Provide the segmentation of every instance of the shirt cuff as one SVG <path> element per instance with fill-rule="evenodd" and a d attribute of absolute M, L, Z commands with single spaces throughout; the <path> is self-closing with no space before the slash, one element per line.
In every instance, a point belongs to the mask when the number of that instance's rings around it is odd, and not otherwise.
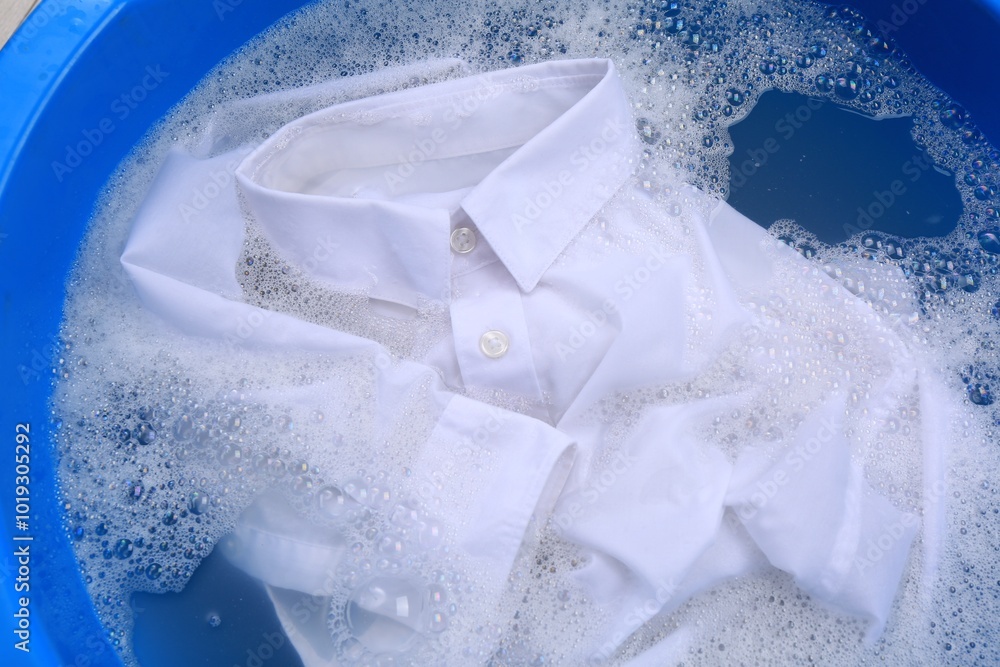
<path fill-rule="evenodd" d="M 456 634 L 479 627 L 499 603 L 512 565 L 527 538 L 533 538 L 532 521 L 537 516 L 547 515 L 561 489 L 570 468 L 575 447 L 566 435 L 539 420 L 462 397 L 436 394 L 444 407 L 430 436 L 399 483 L 399 501 L 411 500 L 435 525 L 441 543 L 425 549 L 432 566 L 439 556 L 447 560 L 436 567 L 458 571 L 465 580 L 476 578 L 476 603 L 461 606 L 462 622 L 454 624 Z M 325 617 L 330 605 L 355 597 L 355 591 L 345 589 L 338 567 L 348 560 L 347 540 L 337 527 L 317 526 L 291 508 L 278 495 L 265 495 L 243 514 L 235 531 L 222 542 L 222 550 L 233 563 L 267 585 L 287 634 L 308 666 L 323 664 L 336 653 L 331 634 L 314 616 L 296 614 L 290 609 L 305 600 Z M 417 573 L 400 572 L 401 582 L 412 582 Z M 453 638 L 444 645 L 461 646 L 464 640 Z M 370 512 L 389 511 L 371 504 Z"/>

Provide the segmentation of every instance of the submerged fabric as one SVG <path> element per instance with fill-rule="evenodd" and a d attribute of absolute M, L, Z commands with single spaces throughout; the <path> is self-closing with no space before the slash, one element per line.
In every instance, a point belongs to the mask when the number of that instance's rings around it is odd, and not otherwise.
<path fill-rule="evenodd" d="M 450 548 L 478 576 L 480 600 L 501 599 L 509 570 L 547 530 L 583 555 L 567 580 L 587 594 L 600 630 L 576 646 L 576 664 L 608 660 L 644 623 L 729 578 L 778 567 L 821 603 L 867 620 L 872 638 L 882 632 L 917 534 L 935 523 L 873 488 L 872 456 L 880 421 L 916 405 L 924 407 L 908 440 L 915 443 L 917 497 L 941 481 L 935 407 L 924 400 L 934 383 L 909 352 L 892 313 L 879 312 L 727 205 L 674 181 L 657 195 L 633 174 L 643 158 L 630 103 L 610 60 L 551 62 L 368 96 L 303 116 L 258 144 L 229 121 L 209 130 L 199 151 L 171 153 L 134 223 L 122 260 L 147 310 L 194 339 L 231 340 L 238 323 L 253 322 L 239 343 L 275 355 L 291 349 L 370 361 L 377 389 L 366 396 L 380 424 L 398 423 L 415 388 L 426 388 L 435 422 L 428 440 L 412 452 L 411 478 L 436 480 L 428 499 Z M 358 591 L 331 590 L 330 576 L 349 549 L 342 528 L 311 524 L 278 495 L 261 496 L 222 547 L 233 562 L 268 585 L 276 610 L 307 667 L 351 662 L 321 614 L 299 616 L 294 609 L 303 592 L 323 600 L 357 599 Z M 447 313 L 447 333 L 410 355 L 393 355 L 376 341 L 249 303 L 235 273 L 249 223 L 259 228 L 275 251 L 309 279 L 336 292 L 366 295 L 374 306 L 400 315 L 435 308 Z M 782 430 L 747 426 L 735 439 L 713 436 L 733 412 L 781 415 Z M 654 665 L 683 650 L 688 633 L 682 628 L 635 661 Z M 331 399 L 277 386 L 274 397 L 319 406 Z M 215 181 L 219 194 L 192 209 L 189 193 Z M 242 103 L 258 114 L 289 99 L 263 98 Z M 358 625 L 351 629 L 371 653 L 382 646 Z M 392 655 L 411 650 L 409 641 L 383 646 Z M 485 402 L 496 391 L 517 411 Z M 380 578 L 381 592 L 409 599 Z"/>

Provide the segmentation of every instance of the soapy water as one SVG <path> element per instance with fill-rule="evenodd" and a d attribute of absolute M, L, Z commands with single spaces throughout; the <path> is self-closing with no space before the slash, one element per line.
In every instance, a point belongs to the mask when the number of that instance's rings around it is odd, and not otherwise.
<path fill-rule="evenodd" d="M 260 493 L 279 493 L 305 522 L 343 531 L 351 553 L 332 575 L 326 622 L 338 656 L 347 664 L 372 664 L 389 653 L 401 664 L 427 664 L 443 655 L 459 655 L 470 664 L 564 664 L 582 638 L 606 621 L 565 575 L 579 566 L 579 553 L 543 526 L 514 568 L 503 603 L 486 609 L 476 598 L 475 572 L 447 553 L 448 536 L 435 529 L 437 508 L 422 501 L 419 485 L 401 475 L 437 417 L 416 394 L 388 438 L 364 402 L 379 363 L 290 353 L 277 361 L 241 347 L 239 337 L 220 346 L 194 345 L 145 316 L 118 262 L 129 223 L 167 150 L 178 143 L 208 155 L 265 138 L 286 121 L 335 102 L 461 75 L 461 67 L 440 60 L 352 85 L 351 76 L 446 57 L 461 57 L 473 71 L 486 71 L 557 58 L 610 56 L 621 73 L 645 148 L 637 176 L 645 189 L 669 202 L 679 177 L 718 197 L 726 197 L 731 183 L 729 126 L 744 118 L 767 89 L 796 92 L 876 117 L 911 116 L 914 145 L 953 177 L 964 207 L 955 231 L 942 238 L 897 238 L 854 219 L 845 243 L 829 246 L 791 220 L 764 221 L 777 241 L 788 244 L 885 317 L 897 335 L 938 365 L 950 393 L 939 400 L 958 404 L 945 487 L 933 498 L 913 491 L 920 450 L 907 438 L 921 423 L 918 405 L 878 419 L 880 449 L 871 453 L 871 478 L 878 489 L 912 511 L 944 508 L 936 580 L 922 582 L 919 550 L 915 550 L 885 633 L 874 644 L 863 642 L 864 624 L 818 605 L 776 570 L 729 582 L 663 614 L 637 609 L 631 640 L 601 659 L 619 663 L 679 631 L 694 637 L 684 664 L 800 663 L 988 664 L 1000 661 L 995 628 L 1000 582 L 997 560 L 996 334 L 1000 319 L 996 271 L 1000 247 L 997 182 L 1000 158 L 962 107 L 921 78 L 886 40 L 850 10 L 793 2 L 706 2 L 502 4 L 319 4 L 287 18 L 222 64 L 156 129 L 109 183 L 70 280 L 63 327 L 65 350 L 54 400 L 66 525 L 99 616 L 126 664 L 136 664 L 130 643 L 132 592 L 180 591 L 201 560 L 232 531 L 240 514 Z M 236 272 L 248 302 L 373 338 L 398 358 L 418 358 L 448 331 L 447 313 L 422 310 L 417 330 L 367 310 L 364 295 L 330 294 L 276 256 L 251 226 Z M 812 399 L 795 386 L 775 395 L 774 409 L 733 411 L 706 426 L 706 436 L 723 447 L 748 430 L 777 441 L 795 428 L 794 407 Z M 740 378 L 723 365 L 693 386 L 617 397 L 613 415 L 600 405 L 594 414 L 620 426 L 649 401 L 727 391 Z M 331 78 L 344 84 L 309 98 L 289 92 L 285 103 L 255 114 L 253 102 L 231 113 L 235 100 L 323 83 Z M 817 314 L 830 320 L 829 338 L 849 353 L 852 340 L 836 314 Z M 272 387 L 299 387 L 311 400 L 292 405 L 269 398 Z M 228 124 L 231 145 L 204 146 L 204 128 Z M 833 363 L 792 371 L 820 380 L 844 371 Z M 407 604 L 391 624 L 379 610 L 390 600 Z M 219 193 L 208 185 L 191 193 L 191 209 Z M 469 627 L 476 642 L 452 647 L 450 636 Z M 797 306 L 779 301 L 757 305 L 784 313 Z M 492 395 L 476 398 L 519 409 L 508 397 Z M 747 331 L 744 346 L 756 345 L 763 332 Z"/>

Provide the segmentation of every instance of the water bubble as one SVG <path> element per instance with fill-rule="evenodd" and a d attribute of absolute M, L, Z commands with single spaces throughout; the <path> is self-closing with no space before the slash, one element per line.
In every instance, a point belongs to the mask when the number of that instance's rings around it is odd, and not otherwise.
<path fill-rule="evenodd" d="M 861 239 L 861 245 L 864 249 L 873 250 L 881 249 L 883 246 L 883 238 L 879 235 L 870 233 L 865 235 Z"/>
<path fill-rule="evenodd" d="M 274 457 L 265 457 L 265 465 L 270 475 L 276 478 L 284 476 L 287 472 L 285 464 L 280 458 Z"/>
<path fill-rule="evenodd" d="M 965 112 L 963 108 L 956 104 L 951 104 L 940 111 L 939 116 L 941 121 L 946 127 L 957 128 L 961 126 L 965 120 Z"/>
<path fill-rule="evenodd" d="M 355 478 L 346 482 L 343 486 L 343 490 L 350 498 L 363 505 L 368 504 L 368 488 L 363 479 Z"/>
<path fill-rule="evenodd" d="M 816 248 L 808 244 L 803 243 L 796 246 L 795 250 L 804 257 L 808 259 L 812 259 L 816 257 L 817 252 Z"/>
<path fill-rule="evenodd" d="M 125 487 L 126 485 L 127 496 L 130 501 L 138 501 L 142 496 L 144 491 L 144 487 L 141 481 L 137 480 L 135 481 L 127 481 Z"/>
<path fill-rule="evenodd" d="M 426 549 L 433 549 L 440 545 L 443 539 L 443 528 L 438 520 L 428 519 L 420 525 L 419 534 L 419 540 L 420 546 Z"/>
<path fill-rule="evenodd" d="M 202 447 L 207 446 L 216 435 L 213 430 L 208 428 L 206 425 L 202 424 L 194 428 L 194 443 Z"/>
<path fill-rule="evenodd" d="M 219 458 L 220 462 L 227 466 L 235 466 L 242 462 L 243 458 L 243 451 L 241 447 L 233 445 L 225 444 L 219 452 Z"/>
<path fill-rule="evenodd" d="M 448 617 L 443 613 L 439 611 L 435 611 L 429 615 L 427 623 L 427 628 L 430 632 L 437 633 L 443 632 L 448 627 Z"/>
<path fill-rule="evenodd" d="M 978 241 L 982 249 L 988 253 L 993 254 L 1000 254 L 1000 230 L 994 228 L 986 230 L 980 231 L 977 236 Z"/>
<path fill-rule="evenodd" d="M 963 143 L 971 145 L 979 142 L 982 138 L 982 134 L 977 128 L 967 126 L 960 131 L 960 138 Z"/>
<path fill-rule="evenodd" d="M 388 507 L 393 498 L 391 490 L 376 480 L 369 488 L 369 501 L 372 507 Z"/>
<path fill-rule="evenodd" d="M 656 144 L 660 138 L 660 133 L 647 118 L 638 118 L 635 122 L 636 128 L 642 141 L 648 144 Z"/>
<path fill-rule="evenodd" d="M 195 491 L 190 494 L 188 504 L 188 509 L 192 514 L 199 515 L 205 512 L 208 508 L 210 503 L 210 499 L 208 495 L 202 491 Z"/>
<path fill-rule="evenodd" d="M 869 51 L 876 56 L 884 56 L 890 54 L 892 50 L 892 46 L 886 40 L 876 36 L 872 36 L 868 43 Z M 880 64 L 876 59 L 872 62 L 876 67 Z"/>
<path fill-rule="evenodd" d="M 172 511 L 165 514 L 162 520 L 162 523 L 167 526 L 171 526 L 176 524 L 178 520 L 178 515 Z"/>
<path fill-rule="evenodd" d="M 293 478 L 292 487 L 293 492 L 297 494 L 305 494 L 310 492 L 313 488 L 313 479 L 308 475 L 298 475 Z"/>
<path fill-rule="evenodd" d="M 116 543 L 114 550 L 114 555 L 120 559 L 127 559 L 132 555 L 133 549 L 133 545 L 131 541 L 127 539 L 121 539 Z"/>
<path fill-rule="evenodd" d="M 774 74 L 778 66 L 772 61 L 768 60 L 764 60 L 759 64 L 759 69 L 762 74 L 769 75 Z"/>
<path fill-rule="evenodd" d="M 968 386 L 968 396 L 970 401 L 976 405 L 987 406 L 991 405 L 995 401 L 988 385 L 973 383 Z"/>
<path fill-rule="evenodd" d="M 330 485 L 320 488 L 316 495 L 316 500 L 318 508 L 321 514 L 329 518 L 335 518 L 343 515 L 347 510 L 349 500 L 341 490 L 335 486 Z"/>
<path fill-rule="evenodd" d="M 147 422 L 141 422 L 136 430 L 136 437 L 140 445 L 148 445 L 155 441 L 156 436 L 156 432 L 153 428 L 152 425 Z"/>
<path fill-rule="evenodd" d="M 958 277 L 956 284 L 964 291 L 971 293 L 978 291 L 981 285 L 981 277 L 979 273 L 973 272 L 969 272 Z"/>
<path fill-rule="evenodd" d="M 954 259 L 949 254 L 941 253 L 933 257 L 931 262 L 935 272 L 941 275 L 953 275 L 956 271 L 956 267 Z"/>
<path fill-rule="evenodd" d="M 814 84 L 817 90 L 821 92 L 827 93 L 833 90 L 835 82 L 829 75 L 821 74 L 814 78 Z"/>
<path fill-rule="evenodd" d="M 412 525 L 419 519 L 420 513 L 416 508 L 406 503 L 400 503 L 393 508 L 389 516 L 390 522 L 395 525 L 401 527 L 406 527 Z"/>
<path fill-rule="evenodd" d="M 195 430 L 192 418 L 189 415 L 185 414 L 178 418 L 173 427 L 173 434 L 176 439 L 182 441 L 191 439 L 193 437 Z"/>
<path fill-rule="evenodd" d="M 995 196 L 996 192 L 995 188 L 992 185 L 982 184 L 974 188 L 973 193 L 976 198 L 982 201 L 989 201 Z"/>
<path fill-rule="evenodd" d="M 925 278 L 924 283 L 925 287 L 932 293 L 938 294 L 942 294 L 948 290 L 954 283 L 949 274 L 938 274 L 936 275 L 930 275 Z"/>
<path fill-rule="evenodd" d="M 399 556 L 403 555 L 405 548 L 403 540 L 397 536 L 392 534 L 382 536 L 379 541 L 377 548 L 380 553 L 387 556 Z"/>
<path fill-rule="evenodd" d="M 220 626 L 222 622 L 221 616 L 216 612 L 210 612 L 206 617 L 206 621 L 209 626 L 213 628 L 216 628 Z"/>
<path fill-rule="evenodd" d="M 659 5 L 659 14 L 665 18 L 673 17 L 679 14 L 681 10 L 680 2 L 670 1 L 668 2 L 661 2 Z"/>
<path fill-rule="evenodd" d="M 99 536 L 107 535 L 108 530 L 106 524 L 102 522 L 98 524 L 95 528 L 95 534 Z"/>
<path fill-rule="evenodd" d="M 344 614 L 350 634 L 374 654 L 401 653 L 412 648 L 420 640 L 423 623 L 423 603 L 420 587 L 414 582 L 407 579 L 383 576 L 372 579 L 353 592 L 346 604 Z"/>
<path fill-rule="evenodd" d="M 447 590 L 441 583 L 431 583 L 427 588 L 427 594 L 428 604 L 435 606 L 444 605 L 447 600 Z"/>
<path fill-rule="evenodd" d="M 230 414 L 226 416 L 222 421 L 221 425 L 228 431 L 238 431 L 242 424 L 242 419 L 237 415 Z"/>
<path fill-rule="evenodd" d="M 727 101 L 733 106 L 741 106 L 746 101 L 746 97 L 744 93 L 734 88 L 729 88 L 726 92 L 725 96 Z"/>
<path fill-rule="evenodd" d="M 85 529 L 81 526 L 79 526 L 74 529 L 72 533 L 73 539 L 77 541 L 82 540 L 85 535 Z"/>
<path fill-rule="evenodd" d="M 162 572 L 162 568 L 159 564 L 155 563 L 150 563 L 145 569 L 145 574 L 148 579 L 152 580 L 156 580 L 161 576 Z"/>
<path fill-rule="evenodd" d="M 834 91 L 839 98 L 846 100 L 852 100 L 856 98 L 860 92 L 861 88 L 861 84 L 859 80 L 849 75 L 842 75 L 837 77 L 834 83 Z"/>

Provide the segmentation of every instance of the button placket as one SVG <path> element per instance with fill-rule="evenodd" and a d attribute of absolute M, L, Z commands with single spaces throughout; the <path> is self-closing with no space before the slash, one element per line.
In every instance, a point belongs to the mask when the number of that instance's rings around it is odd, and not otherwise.
<path fill-rule="evenodd" d="M 465 386 L 507 390 L 539 401 L 541 396 L 521 300 L 521 293 L 516 283 L 500 262 L 491 262 L 473 271 L 453 278 L 457 296 L 450 304 L 453 333 L 459 367 Z"/>

